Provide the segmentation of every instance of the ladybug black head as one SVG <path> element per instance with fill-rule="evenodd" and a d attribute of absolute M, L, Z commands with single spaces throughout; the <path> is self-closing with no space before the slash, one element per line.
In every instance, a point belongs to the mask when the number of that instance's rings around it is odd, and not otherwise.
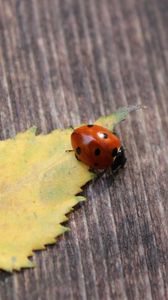
<path fill-rule="evenodd" d="M 124 167 L 125 164 L 127 159 L 126 160 L 124 148 L 121 146 L 118 150 L 114 160 L 112 164 L 112 169 L 113 171 L 117 171 L 120 168 Z"/>

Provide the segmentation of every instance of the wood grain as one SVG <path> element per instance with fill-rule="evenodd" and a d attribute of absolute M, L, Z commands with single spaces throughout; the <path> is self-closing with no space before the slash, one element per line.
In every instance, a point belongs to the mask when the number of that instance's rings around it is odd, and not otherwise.
<path fill-rule="evenodd" d="M 168 299 L 168 154 L 168 10 L 168 2 L 164 0 L 47 0 L 0 0 L 0 133 L 1 139 L 9 138 L 33 125 L 37 126 L 40 132 L 48 132 L 58 127 L 64 128 L 74 124 L 94 120 L 103 114 L 109 114 L 118 107 L 136 103 L 146 105 L 147 109 L 134 113 L 118 129 L 126 149 L 128 159 L 127 168 L 119 173 L 113 180 L 108 172 L 98 181 L 92 183 L 85 190 L 88 201 L 79 205 L 71 215 L 68 225 L 72 230 L 58 239 L 56 245 L 48 247 L 46 251 L 36 252 L 33 259 L 37 263 L 37 268 L 12 274 L 0 271 L 0 299 L 11 300 L 32 299 L 97 299 L 157 299 Z"/>

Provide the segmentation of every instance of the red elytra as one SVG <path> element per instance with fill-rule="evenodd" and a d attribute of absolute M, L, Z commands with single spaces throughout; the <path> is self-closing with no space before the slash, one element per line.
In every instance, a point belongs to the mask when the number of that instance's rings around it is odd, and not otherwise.
<path fill-rule="evenodd" d="M 117 163 L 115 167 L 122 166 L 125 164 L 126 159 L 124 155 L 124 151 L 120 141 L 118 137 L 107 129 L 101 126 L 95 125 L 85 125 L 73 130 L 71 137 L 71 141 L 72 147 L 75 152 L 76 158 L 81 161 L 87 165 L 91 168 L 96 169 L 105 169 L 113 165 L 115 160 Z M 119 153 L 118 160 L 116 159 Z M 121 150 L 122 147 L 122 152 Z"/>

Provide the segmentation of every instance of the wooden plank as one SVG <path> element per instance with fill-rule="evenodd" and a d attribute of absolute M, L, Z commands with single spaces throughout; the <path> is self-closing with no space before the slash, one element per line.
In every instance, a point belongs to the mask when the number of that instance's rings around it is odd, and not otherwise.
<path fill-rule="evenodd" d="M 35 124 L 41 131 L 46 133 L 57 127 L 64 128 L 71 125 L 97 119 L 100 115 L 110 113 L 120 106 L 137 103 L 146 105 L 147 109 L 133 114 L 118 129 L 126 148 L 128 160 L 127 168 L 119 173 L 114 180 L 107 173 L 100 180 L 93 183 L 84 192 L 88 199 L 86 203 L 81 203 L 70 216 L 69 226 L 71 231 L 58 239 L 56 245 L 48 247 L 46 251 L 36 252 L 33 258 L 37 265 L 35 269 L 22 271 L 11 275 L 2 271 L 0 273 L 0 299 L 120 299 L 168 299 L 168 207 L 167 203 L 168 189 L 168 158 L 167 153 L 168 143 L 168 4 L 166 0 L 150 0 L 146 1 L 126 0 L 51 0 L 31 1 L 8 0 L 0 2 L 0 139 L 8 138 Z"/>

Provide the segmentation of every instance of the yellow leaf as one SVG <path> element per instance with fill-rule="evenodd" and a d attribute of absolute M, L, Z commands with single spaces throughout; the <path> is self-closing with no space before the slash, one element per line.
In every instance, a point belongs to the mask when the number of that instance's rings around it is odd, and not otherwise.
<path fill-rule="evenodd" d="M 34 127 L 23 133 L 19 133 L 15 138 L 0 142 L 0 212 L 1 216 L 0 221 L 0 268 L 8 271 L 17 270 L 26 267 L 33 267 L 33 263 L 27 258 L 33 255 L 33 250 L 44 249 L 45 245 L 55 243 L 55 237 L 63 233 L 68 229 L 60 224 L 67 220 L 66 214 L 80 201 L 86 200 L 81 196 L 75 196 L 82 191 L 81 187 L 87 182 L 91 180 L 95 175 L 88 171 L 88 167 L 76 160 L 74 153 L 66 152 L 66 150 L 71 149 L 70 138 L 72 129 L 61 130 L 57 129 L 47 135 L 35 135 L 36 130 Z M 107 127 L 112 127 L 126 116 L 130 109 L 126 108 L 123 113 L 115 113 L 108 117 L 101 118 L 96 122 Z"/>

